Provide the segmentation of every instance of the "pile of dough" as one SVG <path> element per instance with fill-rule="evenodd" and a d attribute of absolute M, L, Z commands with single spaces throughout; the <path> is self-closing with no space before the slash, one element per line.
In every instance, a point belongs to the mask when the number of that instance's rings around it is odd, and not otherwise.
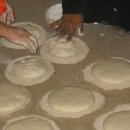
<path fill-rule="evenodd" d="M 46 10 L 45 14 L 45 18 L 48 24 L 49 23 L 50 24 L 58 20 L 62 17 L 62 4 L 56 4 L 51 6 Z"/>
<path fill-rule="evenodd" d="M 85 88 L 73 87 L 62 87 L 64 88 L 59 88 L 45 94 L 40 101 L 40 107 L 46 111 L 50 114 L 57 117 L 65 117 L 76 118 L 84 116 L 86 114 L 90 113 L 94 111 L 103 105 L 104 101 L 104 97 L 98 93 L 94 91 L 91 91 Z"/>
<path fill-rule="evenodd" d="M 59 130 L 59 129 L 55 122 L 51 120 L 40 116 L 34 115 L 30 115 L 28 116 L 24 116 L 16 118 L 9 120 L 3 129 L 4 130 Z"/>
<path fill-rule="evenodd" d="M 94 121 L 94 126 L 96 129 L 97 130 L 130 130 L 130 104 L 124 104 L 122 105 L 117 106 L 114 110 L 113 110 L 104 114 L 105 115 L 102 115 L 96 119 L 95 123 Z"/>
<path fill-rule="evenodd" d="M 19 84 L 25 86 L 29 86 L 41 83 L 45 81 L 51 77 L 54 72 L 54 68 L 51 63 L 47 61 L 40 57 L 36 56 L 26 56 L 24 57 L 18 58 L 9 63 L 5 71 L 5 75 L 8 80 L 14 83 Z"/>
<path fill-rule="evenodd" d="M 62 64 L 74 64 L 79 62 L 84 59 L 87 55 L 89 51 L 89 50 L 85 43 L 78 38 L 73 38 L 72 41 L 69 41 L 67 42 L 65 37 L 60 39 L 57 38 L 59 37 L 54 37 L 52 38 L 51 38 L 45 42 L 41 48 L 40 52 L 41 56 L 47 59 L 51 62 Z"/>
<path fill-rule="evenodd" d="M 12 24 L 12 26 L 19 27 L 23 28 L 30 32 L 33 36 L 37 38 L 37 43 L 38 41 L 39 46 L 43 44 L 46 39 L 47 35 L 45 29 L 41 26 L 38 25 L 34 23 L 28 22 L 18 22 L 20 23 L 16 23 Z M 25 49 L 25 47 L 11 42 L 6 40 L 7 39 L 1 38 L 0 41 L 0 43 L 4 46 L 8 48 L 19 49 Z"/>
<path fill-rule="evenodd" d="M 25 108 L 26 105 L 29 104 L 30 100 L 30 93 L 24 88 L 23 88 L 8 84 L 0 84 L 0 116 L 5 116 L 13 113 Z"/>
<path fill-rule="evenodd" d="M 120 58 L 112 58 L 112 59 L 101 61 L 93 63 L 85 68 L 84 73 L 84 79 L 87 81 L 89 81 L 102 88 L 107 90 L 108 89 L 120 89 L 130 87 L 130 61 Z"/>

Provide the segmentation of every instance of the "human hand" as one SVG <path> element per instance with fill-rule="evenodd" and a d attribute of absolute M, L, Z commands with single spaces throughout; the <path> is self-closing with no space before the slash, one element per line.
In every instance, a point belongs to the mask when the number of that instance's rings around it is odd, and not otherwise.
<path fill-rule="evenodd" d="M 14 14 L 13 10 L 7 2 L 6 3 L 7 10 L 0 16 L 0 21 L 2 21 L 2 22 L 7 24 L 8 25 L 12 23 L 13 21 L 14 23 Z"/>
<path fill-rule="evenodd" d="M 20 45 L 24 46 L 31 54 L 36 53 L 37 47 L 38 49 L 38 44 L 36 38 L 32 36 L 29 32 L 22 28 L 16 27 L 10 27 L 9 25 L 7 33 L 5 37 L 7 40 Z"/>
<path fill-rule="evenodd" d="M 55 29 L 58 33 L 58 34 L 62 36 L 62 35 L 66 35 L 67 33 L 67 40 L 71 40 L 75 33 L 78 27 L 81 29 L 81 33 L 83 30 L 83 16 L 79 14 L 64 14 L 62 18 L 51 24 L 50 23 L 50 27 Z"/>

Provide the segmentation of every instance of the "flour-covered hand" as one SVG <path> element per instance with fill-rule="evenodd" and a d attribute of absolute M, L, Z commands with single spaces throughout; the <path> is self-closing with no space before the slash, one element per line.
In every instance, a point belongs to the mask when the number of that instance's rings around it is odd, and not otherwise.
<path fill-rule="evenodd" d="M 7 40 L 23 46 L 31 53 L 33 54 L 34 52 L 35 54 L 38 47 L 38 44 L 36 38 L 29 33 L 29 32 L 22 28 L 16 27 L 8 27 L 8 31 L 6 36 L 5 37 Z"/>

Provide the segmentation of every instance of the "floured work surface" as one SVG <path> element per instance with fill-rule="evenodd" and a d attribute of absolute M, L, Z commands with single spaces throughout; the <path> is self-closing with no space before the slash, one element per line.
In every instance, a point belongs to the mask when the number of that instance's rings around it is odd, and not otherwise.
<path fill-rule="evenodd" d="M 56 123 L 60 129 L 65 130 L 95 130 L 93 126 L 94 122 L 95 119 L 101 115 L 102 115 L 112 110 L 117 106 L 123 104 L 128 104 L 130 101 L 130 88 L 119 90 L 110 90 L 112 91 L 107 90 L 103 90 L 90 83 L 81 80 L 80 75 L 85 67 L 86 66 L 96 61 L 105 59 L 111 57 L 121 57 L 125 59 L 130 59 L 130 46 L 129 42 L 130 40 L 130 36 L 128 35 L 124 37 L 119 37 L 121 36 L 114 34 L 116 33 L 110 33 L 110 27 L 108 26 L 96 25 L 90 25 L 85 27 L 85 32 L 86 34 L 81 39 L 86 43 L 89 48 L 90 51 L 87 57 L 82 61 L 76 64 L 70 65 L 64 65 L 54 64 L 54 67 L 56 72 L 54 76 L 45 82 L 41 84 L 32 86 L 27 88 L 29 91 L 33 96 L 33 100 L 34 104 L 32 109 L 28 112 L 24 114 L 39 114 L 44 117 L 48 118 L 56 122 Z M 105 99 L 107 103 L 105 106 L 90 114 L 86 115 L 81 118 L 72 119 L 66 118 L 54 117 L 50 115 L 47 112 L 43 111 L 42 115 L 36 108 L 37 101 L 41 99 L 44 94 L 55 89 L 59 87 L 63 87 L 79 83 L 86 85 L 89 85 L 91 89 L 95 90 L 93 91 L 98 91 L 105 96 Z M 2 47 L 0 47 L 0 82 L 8 82 L 3 75 L 3 71 L 10 60 L 24 56 L 29 54 L 25 51 L 21 50 L 14 50 Z M 30 6 L 34 6 L 37 4 L 41 4 L 42 2 L 42 6 L 36 7 L 39 8 L 35 10 L 34 14 L 33 15 L 31 10 L 26 16 L 27 11 L 21 10 L 21 14 L 18 17 L 20 21 L 23 17 L 22 12 L 26 17 L 27 18 L 30 14 L 30 18 L 31 16 L 33 21 L 41 20 L 41 24 L 43 22 L 41 16 L 36 14 L 42 14 L 43 9 L 40 13 L 40 8 L 43 8 L 44 4 L 44 2 L 46 7 L 48 1 L 42 1 L 42 0 L 39 2 L 33 1 L 29 1 L 33 3 Z M 28 6 L 28 5 L 24 4 L 27 2 L 11 0 L 16 2 L 13 4 L 17 4 L 19 9 L 24 5 Z M 3 126 L 5 126 L 5 124 L 7 120 L 0 119 L 0 129 L 2 130 Z M 19 11 L 17 12 L 20 13 Z M 33 16 L 35 15 L 36 17 Z"/>

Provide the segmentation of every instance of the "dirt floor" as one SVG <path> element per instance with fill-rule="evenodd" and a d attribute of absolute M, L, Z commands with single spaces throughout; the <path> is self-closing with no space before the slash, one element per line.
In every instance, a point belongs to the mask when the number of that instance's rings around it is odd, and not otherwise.
<path fill-rule="evenodd" d="M 94 130 L 93 125 L 94 120 L 99 116 L 111 110 L 116 106 L 120 104 L 130 103 L 130 89 L 119 90 L 109 91 L 105 91 L 90 83 L 84 81 L 82 77 L 82 71 L 85 67 L 85 66 L 90 64 L 100 59 L 106 59 L 113 56 L 116 57 L 121 57 L 130 60 L 130 35 L 122 36 L 110 32 L 110 26 L 104 25 L 85 25 L 85 36 L 80 38 L 85 41 L 90 50 L 90 51 L 86 59 L 77 64 L 71 65 L 61 65 L 53 64 L 55 68 L 56 72 L 49 80 L 41 84 L 33 86 L 26 88 L 33 94 L 33 106 L 29 109 L 7 118 L 0 118 L 0 128 L 2 129 L 3 125 L 5 124 L 7 119 L 17 116 L 25 114 L 39 114 L 49 118 L 55 121 L 61 130 Z M 104 106 L 100 109 L 92 113 L 81 118 L 76 119 L 62 118 L 57 118 L 53 117 L 45 112 L 41 112 L 36 106 L 38 101 L 43 94 L 54 88 L 72 85 L 73 84 L 81 84 L 85 85 L 89 88 L 99 92 L 105 96 L 106 102 Z M 9 0 L 10 3 L 14 9 L 16 16 L 16 22 L 26 21 L 30 21 L 38 24 L 43 26 L 47 31 L 50 31 L 45 21 L 44 15 L 45 11 L 49 6 L 54 4 L 58 2 L 58 0 Z M 9 49 L 1 46 L 0 49 L 0 83 L 6 82 L 10 82 L 5 79 L 3 73 L 5 68 L 9 61 L 18 57 L 30 54 L 26 51 Z M 104 34 L 104 36 L 101 35 Z"/>

